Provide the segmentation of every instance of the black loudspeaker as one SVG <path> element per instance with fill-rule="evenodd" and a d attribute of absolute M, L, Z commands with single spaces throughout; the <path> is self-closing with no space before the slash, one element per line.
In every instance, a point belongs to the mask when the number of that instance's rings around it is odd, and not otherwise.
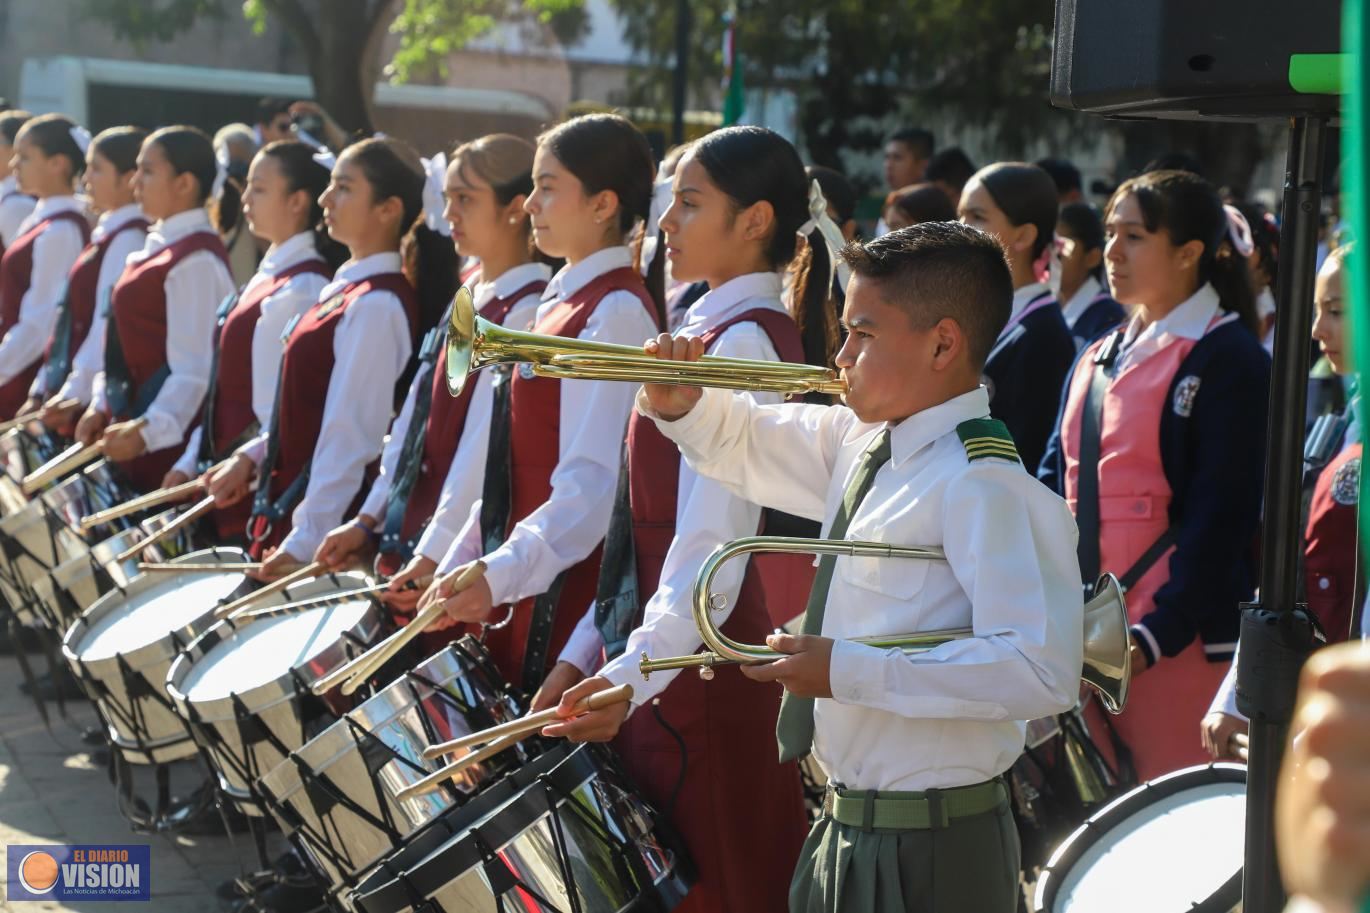
<path fill-rule="evenodd" d="M 1053 106 L 1122 117 L 1197 119 L 1218 117 L 1251 120 L 1311 114 L 1336 114 L 1339 67 L 1341 0 L 1056 0 L 1055 32 L 1050 95 Z"/>

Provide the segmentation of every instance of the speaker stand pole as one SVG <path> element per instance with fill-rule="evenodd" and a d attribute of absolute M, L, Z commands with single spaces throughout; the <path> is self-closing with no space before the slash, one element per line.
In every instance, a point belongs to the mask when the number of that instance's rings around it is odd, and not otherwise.
<path fill-rule="evenodd" d="M 1238 667 L 1238 708 L 1251 720 L 1249 750 L 1242 907 L 1245 913 L 1280 913 L 1286 901 L 1275 858 L 1274 805 L 1277 776 L 1294 703 L 1299 668 L 1313 646 L 1312 627 L 1298 585 L 1299 554 L 1302 548 L 1301 497 L 1306 400 L 1323 163 L 1328 127 L 1326 118 L 1311 116 L 1293 119 L 1289 136 L 1277 294 L 1279 305 L 1271 383 L 1259 602 L 1243 606 Z"/>

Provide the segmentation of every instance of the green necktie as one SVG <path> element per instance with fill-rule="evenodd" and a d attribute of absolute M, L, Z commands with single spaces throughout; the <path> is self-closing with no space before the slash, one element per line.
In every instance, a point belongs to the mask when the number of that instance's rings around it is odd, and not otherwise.
<path fill-rule="evenodd" d="M 880 433 L 868 448 L 845 491 L 842 502 L 827 534 L 828 539 L 844 539 L 857 508 L 866 496 L 878 471 L 891 458 L 890 433 L 887 428 Z M 813 698 L 796 697 L 787 691 L 783 694 L 777 724 L 777 737 L 781 762 L 797 759 L 808 753 L 812 745 L 814 731 Z M 802 634 L 820 634 L 837 555 L 824 555 L 820 559 L 807 604 L 801 630 Z"/>

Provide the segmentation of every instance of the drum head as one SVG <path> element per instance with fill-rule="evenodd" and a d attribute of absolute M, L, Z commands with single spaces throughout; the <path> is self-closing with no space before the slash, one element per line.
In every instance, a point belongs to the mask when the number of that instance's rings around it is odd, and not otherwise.
<path fill-rule="evenodd" d="M 130 592 L 116 610 L 105 612 L 97 618 L 87 618 L 90 627 L 72 649 L 83 662 L 91 662 L 126 654 L 167 637 L 171 632 L 190 627 L 238 589 L 244 578 L 241 572 L 232 571 L 221 573 L 164 574 L 152 585 Z"/>
<path fill-rule="evenodd" d="M 1142 785 L 1104 807 L 1081 826 L 1058 848 L 1037 882 L 1034 910 L 1041 913 L 1225 913 L 1240 903 L 1245 821 L 1246 768 L 1236 764 L 1215 764 L 1176 771 Z"/>
<path fill-rule="evenodd" d="M 271 683 L 292 670 L 308 666 L 316 657 L 333 647 L 368 614 L 374 603 L 362 597 L 291 614 L 261 619 L 245 625 L 220 641 L 192 664 L 184 679 L 178 683 L 178 691 L 192 704 L 226 699 L 235 694 L 244 694 Z"/>

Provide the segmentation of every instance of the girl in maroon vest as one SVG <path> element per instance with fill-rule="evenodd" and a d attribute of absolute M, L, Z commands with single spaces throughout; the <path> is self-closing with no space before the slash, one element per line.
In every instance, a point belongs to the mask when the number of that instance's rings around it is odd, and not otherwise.
<path fill-rule="evenodd" d="M 133 196 L 131 180 L 146 131 L 133 127 L 115 127 L 96 135 L 87 151 L 83 182 L 92 207 L 100 216 L 88 244 L 68 273 L 64 300 L 39 373 L 30 392 L 33 399 L 46 399 L 40 419 L 48 428 L 69 437 L 78 418 L 91 401 L 93 379 L 103 368 L 106 311 L 114 284 L 121 275 L 127 258 L 144 246 L 149 223 Z"/>
<path fill-rule="evenodd" d="M 19 236 L 20 226 L 32 211 L 36 204 L 35 198 L 19 188 L 11 167 L 14 151 L 13 147 L 20 129 L 34 115 L 22 110 L 8 110 L 0 114 L 0 253 Z"/>
<path fill-rule="evenodd" d="M 432 576 L 481 492 L 494 397 L 494 371 L 474 379 L 457 398 L 446 389 L 445 319 L 426 336 L 423 353 L 425 369 L 418 371 L 383 453 L 380 473 L 357 517 L 331 532 L 315 557 L 340 570 L 379 542 L 379 572 L 391 577 L 390 606 L 400 614 L 411 614 L 422 590 L 403 588 L 410 581 Z M 463 145 L 455 151 L 444 175 L 445 212 L 457 252 L 481 264 L 470 280 L 477 309 L 487 320 L 517 329 L 526 329 L 533 321 L 552 269 L 535 260 L 529 217 L 522 207 L 532 189 L 533 143 L 507 134 L 494 134 Z"/>
<path fill-rule="evenodd" d="M 640 675 L 639 656 L 675 656 L 697 652 L 701 643 L 691 610 L 693 583 L 701 563 L 723 542 L 756 534 L 762 511 L 718 482 L 698 476 L 650 420 L 635 412 L 629 422 L 627 441 L 628 540 L 634 550 L 636 571 L 624 582 L 622 569 L 605 566 L 599 596 L 533 704 L 539 709 L 628 682 L 635 689 L 631 705 L 619 704 L 547 731 L 579 740 L 613 739 L 635 781 L 657 806 L 670 811 L 698 868 L 698 879 L 682 910 L 743 912 L 786 909 L 788 886 L 808 826 L 796 764 L 777 762 L 774 734 L 780 699 L 773 687 L 749 682 L 736 667 L 721 668 L 711 683 L 692 673 Z M 781 270 L 794 260 L 799 236 L 809 239 L 793 294 L 811 325 L 824 326 L 830 346 L 836 335 L 827 279 L 830 256 L 810 205 L 810 185 L 799 157 L 788 141 L 761 127 L 735 127 L 713 132 L 693 145 L 675 173 L 673 201 L 660 220 L 674 278 L 708 282 L 709 292 L 689 307 L 679 332 L 701 337 L 710 355 L 803 362 L 805 354 L 800 332 L 781 300 Z M 772 628 L 756 565 L 740 561 L 726 566 L 714 584 L 729 606 L 716 617 L 730 636 L 742 642 L 761 643 Z M 637 589 L 642 606 L 624 605 L 620 580 Z M 611 657 L 595 677 L 565 689 L 598 666 L 601 652 Z M 777 394 L 753 394 L 759 402 L 780 403 Z"/>
<path fill-rule="evenodd" d="M 145 492 L 156 489 L 181 452 L 199 413 L 208 384 L 213 351 L 213 330 L 218 306 L 233 291 L 225 250 L 204 209 L 218 173 L 209 137 L 193 127 L 175 126 L 153 132 L 142 145 L 133 182 L 134 193 L 148 217 L 156 220 L 141 251 L 131 256 L 112 293 L 106 330 L 104 371 L 95 381 L 92 403 L 76 427 L 76 439 L 84 445 L 102 439 L 105 457 L 119 465 L 135 489 Z"/>
<path fill-rule="evenodd" d="M 510 384 L 510 444 L 507 456 L 491 444 L 491 486 L 508 487 L 508 516 L 498 516 L 497 499 L 478 501 L 444 562 L 444 572 L 480 558 L 486 570 L 468 590 L 453 592 L 455 573 L 432 587 L 424 598 L 448 600 L 445 623 L 497 621 L 509 612 L 509 624 L 490 633 L 486 643 L 505 678 L 531 693 L 537 688 L 595 593 L 601 543 L 608 526 L 619 469 L 623 434 L 635 392 L 629 384 L 546 379 L 516 369 Z M 538 333 L 639 346 L 656 332 L 660 320 L 659 303 L 649 292 L 624 240 L 649 211 L 654 173 L 651 153 L 644 137 L 629 121 L 614 115 L 590 115 L 566 122 L 540 137 L 533 170 L 535 186 L 524 207 L 532 217 L 535 243 L 542 252 L 568 261 L 547 286 L 534 328 Z"/>
<path fill-rule="evenodd" d="M 377 457 L 395 406 L 395 387 L 411 357 L 418 318 L 415 289 L 401 271 L 400 246 L 421 215 L 424 174 L 418 155 L 405 144 L 389 138 L 364 140 L 342 152 L 333 168 L 330 184 L 320 199 L 329 236 L 347 247 L 351 256 L 319 294 L 318 300 L 288 329 L 269 431 L 240 448 L 232 461 L 210 475 L 210 489 L 222 509 L 246 498 L 251 479 L 260 476 L 252 511 L 251 552 L 265 563 L 257 575 L 262 581 L 278 578 L 311 560 L 325 536 L 349 514 L 363 491 L 366 469 Z"/>
<path fill-rule="evenodd" d="M 329 170 L 314 159 L 315 148 L 299 141 L 277 141 L 260 150 L 251 162 L 242 198 L 244 215 L 252 235 L 271 243 L 258 269 L 236 297 L 224 301 L 219 310 L 215 372 L 201 423 L 192 434 L 184 454 L 163 481 L 163 487 L 175 486 L 229 458 L 237 448 L 255 437 L 270 423 L 283 344 L 281 337 L 289 323 L 318 301 L 320 292 L 345 254 L 324 232 L 319 198 L 329 182 Z M 221 542 L 244 539 L 251 506 L 246 498 L 231 509 L 215 511 L 214 521 Z"/>
<path fill-rule="evenodd" d="M 0 420 L 14 417 L 24 405 L 43 359 L 42 353 L 56 323 L 67 276 L 88 240 L 89 224 L 73 193 L 75 179 L 84 169 L 89 135 L 61 115 L 47 115 L 29 120 L 17 134 L 11 166 L 19 187 L 38 201 L 0 259 Z"/>

